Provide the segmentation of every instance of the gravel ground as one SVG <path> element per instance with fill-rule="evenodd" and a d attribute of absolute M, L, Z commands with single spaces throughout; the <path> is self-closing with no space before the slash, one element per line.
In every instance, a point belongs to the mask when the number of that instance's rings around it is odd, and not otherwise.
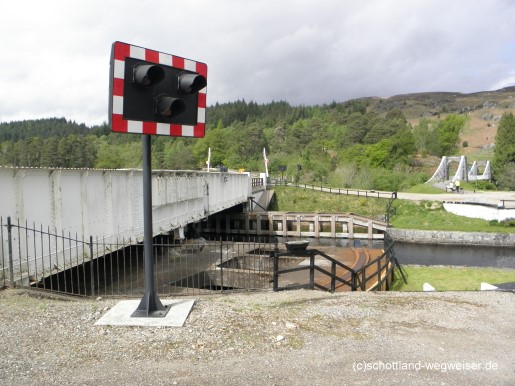
<path fill-rule="evenodd" d="M 79 299 L 44 295 L 30 291 L 8 289 L 0 292 L 0 337 L 4 352 L 0 357 L 0 385 L 315 385 L 374 384 L 457 385 L 515 385 L 515 294 L 508 292 L 385 293 L 346 293 L 332 294 L 315 291 L 270 292 L 199 296 L 183 328 L 114 327 L 94 326 L 95 322 L 116 303 L 116 299 Z"/>

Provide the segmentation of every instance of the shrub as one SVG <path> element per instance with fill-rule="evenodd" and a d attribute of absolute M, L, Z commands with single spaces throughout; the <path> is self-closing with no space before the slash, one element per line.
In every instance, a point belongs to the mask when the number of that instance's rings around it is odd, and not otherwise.
<path fill-rule="evenodd" d="M 495 184 L 490 181 L 482 180 L 484 181 L 479 181 L 471 182 L 476 189 L 481 190 L 497 190 L 497 188 Z"/>
<path fill-rule="evenodd" d="M 507 220 L 503 220 L 500 224 L 505 227 L 515 227 L 515 219 L 505 219 Z"/>

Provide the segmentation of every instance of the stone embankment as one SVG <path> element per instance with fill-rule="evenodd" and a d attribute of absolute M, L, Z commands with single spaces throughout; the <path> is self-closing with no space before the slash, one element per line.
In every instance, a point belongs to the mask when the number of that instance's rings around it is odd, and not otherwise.
<path fill-rule="evenodd" d="M 461 245 L 493 246 L 498 247 L 515 247 L 515 233 L 507 234 L 476 232 L 437 231 L 413 230 L 389 228 L 388 232 L 395 241 L 411 243 L 434 244 Z"/>

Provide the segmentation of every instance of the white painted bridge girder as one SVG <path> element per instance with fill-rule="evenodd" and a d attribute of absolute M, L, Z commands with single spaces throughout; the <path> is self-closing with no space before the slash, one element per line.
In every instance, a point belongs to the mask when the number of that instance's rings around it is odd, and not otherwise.
<path fill-rule="evenodd" d="M 9 216 L 15 221 L 45 226 L 86 237 L 90 236 L 111 239 L 123 237 L 141 241 L 143 237 L 143 179 L 141 170 L 131 169 L 114 170 L 82 169 L 22 168 L 0 167 L 0 214 L 4 219 Z M 201 220 L 205 217 L 241 203 L 245 203 L 252 194 L 251 177 L 246 173 L 229 173 L 190 171 L 153 171 L 152 176 L 153 230 L 155 235 L 167 232 Z"/>

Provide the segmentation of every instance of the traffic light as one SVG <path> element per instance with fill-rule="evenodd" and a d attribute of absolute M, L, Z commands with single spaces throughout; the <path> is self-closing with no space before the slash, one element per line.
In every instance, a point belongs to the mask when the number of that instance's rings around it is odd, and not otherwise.
<path fill-rule="evenodd" d="M 189 137 L 203 137 L 205 132 L 207 66 L 202 63 L 120 42 L 115 42 L 112 47 L 110 73 L 110 90 L 109 115 L 112 131 L 130 133 L 163 135 Z"/>

